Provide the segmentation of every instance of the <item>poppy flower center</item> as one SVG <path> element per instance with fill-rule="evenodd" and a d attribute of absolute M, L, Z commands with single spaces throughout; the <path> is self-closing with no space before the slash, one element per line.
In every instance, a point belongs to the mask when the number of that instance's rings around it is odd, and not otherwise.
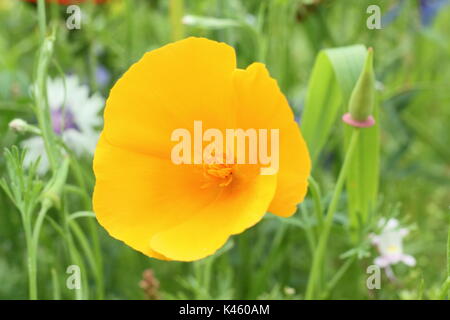
<path fill-rule="evenodd" d="M 226 160 L 226 156 L 215 156 L 213 155 L 206 159 L 203 165 L 203 174 L 206 179 L 206 183 L 201 188 L 205 188 L 212 185 L 217 185 L 220 187 L 225 187 L 229 185 L 233 180 L 233 176 L 234 164 L 229 164 Z"/>
<path fill-rule="evenodd" d="M 209 179 L 210 178 L 218 180 L 219 184 L 220 187 L 224 187 L 229 185 L 231 183 L 233 176 L 232 178 L 233 170 L 233 165 L 227 164 L 205 164 L 204 171 L 205 175 L 207 175 Z"/>

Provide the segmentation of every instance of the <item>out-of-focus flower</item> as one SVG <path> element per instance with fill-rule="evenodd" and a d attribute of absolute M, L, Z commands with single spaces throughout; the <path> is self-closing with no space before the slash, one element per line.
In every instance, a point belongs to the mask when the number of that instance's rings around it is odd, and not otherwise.
<path fill-rule="evenodd" d="M 142 276 L 142 280 L 139 283 L 139 285 L 143 290 L 148 300 L 158 300 L 160 299 L 159 290 L 160 284 L 158 279 L 156 278 L 152 269 L 147 269 L 143 272 Z"/>
<path fill-rule="evenodd" d="M 99 65 L 96 69 L 95 77 L 97 82 L 100 87 L 104 87 L 109 84 L 110 78 L 111 80 L 111 75 L 107 68 L 101 65 Z"/>
<path fill-rule="evenodd" d="M 289 296 L 295 295 L 296 294 L 296 290 L 294 288 L 290 287 L 285 287 L 284 289 L 284 293 Z"/>
<path fill-rule="evenodd" d="M 89 90 L 87 86 L 80 84 L 79 79 L 75 76 L 67 76 L 65 81 L 61 78 L 53 80 L 49 79 L 47 85 L 47 91 L 48 99 L 51 115 L 51 121 L 54 132 L 61 136 L 66 145 L 78 155 L 85 153 L 89 154 L 93 154 L 99 135 L 95 128 L 102 124 L 101 118 L 98 113 L 104 105 L 104 99 L 99 94 L 89 95 Z M 48 160 L 45 150 L 43 138 L 36 136 L 22 141 L 22 147 L 27 148 L 28 150 L 23 164 L 28 165 L 41 156 L 41 160 L 38 169 L 38 173 L 43 174 L 48 171 L 49 165 Z"/>
<path fill-rule="evenodd" d="M 392 218 L 387 221 L 385 219 L 381 219 L 379 225 L 384 227 L 379 235 L 372 234 L 371 237 L 372 242 L 378 249 L 380 256 L 375 259 L 374 263 L 380 267 L 385 268 L 391 265 L 401 262 L 409 266 L 414 266 L 416 262 L 415 258 L 410 255 L 405 254 L 403 251 L 403 239 L 410 231 L 406 228 L 400 228 L 399 223 L 397 219 Z"/>
<path fill-rule="evenodd" d="M 286 99 L 264 65 L 256 62 L 245 69 L 237 69 L 235 52 L 232 46 L 203 38 L 194 37 L 172 43 L 147 53 L 125 73 L 112 89 L 104 112 L 105 124 L 94 158 L 94 169 L 96 180 L 93 201 L 96 218 L 111 235 L 148 256 L 166 260 L 193 261 L 211 255 L 224 245 L 230 236 L 241 233 L 259 222 L 267 211 L 282 217 L 288 217 L 295 213 L 307 190 L 307 181 L 311 167 L 308 150 Z M 248 163 L 224 163 L 225 154 L 220 164 L 201 160 L 196 163 L 174 163 L 171 156 L 174 146 L 173 133 L 183 127 L 191 136 L 199 119 L 205 130 L 211 129 L 223 136 L 227 129 L 247 130 L 251 128 L 279 131 L 279 171 L 270 175 L 259 174 L 265 165 L 260 162 Z"/>
<path fill-rule="evenodd" d="M 419 11 L 421 23 L 424 26 L 431 26 L 436 16 L 443 7 L 450 4 L 450 0 L 417 0 L 419 4 Z M 401 13 L 408 1 L 404 0 L 399 0 L 382 18 L 382 25 L 386 26 L 393 22 Z"/>
<path fill-rule="evenodd" d="M 432 24 L 433 21 L 438 13 L 444 6 L 449 4 L 450 2 L 449 0 L 420 0 L 420 11 L 421 21 L 424 26 L 428 26 Z"/>
<path fill-rule="evenodd" d="M 386 26 L 392 23 L 401 13 L 406 3 L 405 0 L 398 0 L 398 2 L 393 5 L 382 17 L 382 21 L 381 22 L 382 26 Z"/>
<path fill-rule="evenodd" d="M 64 5 L 79 4 L 81 3 L 91 1 L 89 0 L 47 0 L 45 1 L 50 3 L 52 2 L 56 2 L 59 4 Z M 100 4 L 101 3 L 107 2 L 109 0 L 94 0 L 94 3 Z M 24 0 L 24 1 L 36 3 L 38 1 L 36 0 Z"/>
<path fill-rule="evenodd" d="M 8 10 L 12 8 L 13 4 L 14 1 L 12 0 L 0 0 L 0 11 L 1 11 L 5 10 L 4 11 Z"/>
<path fill-rule="evenodd" d="M 15 119 L 14 119 L 9 123 L 9 127 L 10 129 L 19 133 L 22 133 L 26 131 L 28 124 L 27 122 L 22 119 L 17 118 Z"/>

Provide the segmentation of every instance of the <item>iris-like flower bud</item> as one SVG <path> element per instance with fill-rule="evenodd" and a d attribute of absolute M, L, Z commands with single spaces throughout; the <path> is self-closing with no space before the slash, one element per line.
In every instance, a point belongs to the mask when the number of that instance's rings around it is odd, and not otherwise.
<path fill-rule="evenodd" d="M 349 113 L 346 113 L 343 117 L 344 122 L 355 127 L 371 127 L 376 122 L 372 116 L 372 112 L 375 100 L 375 77 L 373 67 L 373 49 L 369 47 L 363 69 L 355 86 L 352 92 L 349 103 Z"/>

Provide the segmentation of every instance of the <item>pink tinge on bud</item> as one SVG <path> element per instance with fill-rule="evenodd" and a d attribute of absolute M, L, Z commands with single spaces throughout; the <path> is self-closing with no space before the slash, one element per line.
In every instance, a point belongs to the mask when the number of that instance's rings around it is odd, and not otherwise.
<path fill-rule="evenodd" d="M 349 113 L 347 113 L 343 115 L 342 120 L 349 125 L 360 128 L 365 128 L 373 126 L 375 123 L 375 119 L 371 116 L 370 116 L 364 121 L 358 121 L 352 118 L 351 114 Z"/>

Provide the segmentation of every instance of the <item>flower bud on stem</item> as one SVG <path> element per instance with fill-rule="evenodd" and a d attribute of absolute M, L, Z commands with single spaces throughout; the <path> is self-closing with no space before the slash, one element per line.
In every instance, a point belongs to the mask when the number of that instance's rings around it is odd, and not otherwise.
<path fill-rule="evenodd" d="M 40 129 L 35 126 L 28 124 L 25 120 L 18 118 L 16 118 L 9 122 L 9 128 L 13 131 L 20 134 L 29 133 L 33 133 L 37 135 L 41 135 L 41 133 Z"/>
<path fill-rule="evenodd" d="M 362 128 L 374 126 L 375 121 L 372 115 L 373 108 L 375 100 L 375 77 L 373 67 L 373 49 L 369 48 L 367 52 L 365 63 L 363 69 L 355 86 L 352 92 L 349 103 L 349 112 L 345 114 L 342 119 L 346 123 L 352 126 Z"/>

